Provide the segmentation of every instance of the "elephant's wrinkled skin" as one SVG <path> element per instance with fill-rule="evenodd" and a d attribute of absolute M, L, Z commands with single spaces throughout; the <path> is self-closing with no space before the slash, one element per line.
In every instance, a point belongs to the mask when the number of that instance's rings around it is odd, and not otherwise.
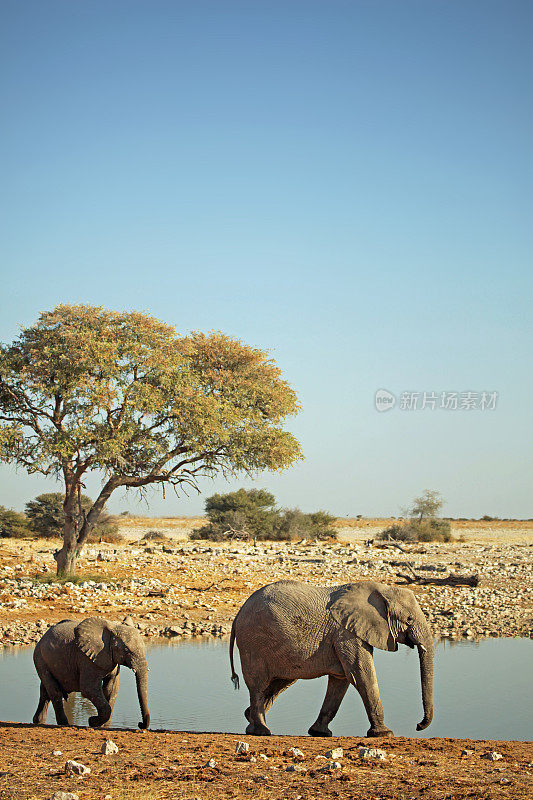
<path fill-rule="evenodd" d="M 137 690 L 142 717 L 139 728 L 147 728 L 150 720 L 147 702 L 147 665 L 143 641 L 130 619 L 126 618 L 122 624 L 109 622 L 102 618 L 94 617 L 80 621 L 64 620 L 49 628 L 37 644 L 34 651 L 34 663 L 41 681 L 39 703 L 33 719 L 34 724 L 46 722 L 47 709 L 50 701 L 53 705 L 58 725 L 69 725 L 62 703 L 69 693 L 78 691 L 95 706 L 98 715 L 88 718 L 91 728 L 109 724 L 118 691 L 120 664 L 131 668 L 136 676 Z"/>
<path fill-rule="evenodd" d="M 385 724 L 373 660 L 373 647 L 394 652 L 399 643 L 418 647 L 420 664 L 424 718 L 417 726 L 417 731 L 426 728 L 432 720 L 433 643 L 430 628 L 411 590 L 369 581 L 365 581 L 334 587 L 317 587 L 294 581 L 280 581 L 259 589 L 246 600 L 233 621 L 230 644 L 230 660 L 234 685 L 238 688 L 238 678 L 233 667 L 233 647 L 235 639 L 239 649 L 243 674 L 250 694 L 250 705 L 245 712 L 248 723 L 246 734 L 270 735 L 264 716 L 279 693 L 300 678 L 307 679 L 328 675 L 328 685 L 321 711 L 308 733 L 317 736 L 331 736 L 330 725 L 351 682 L 355 686 L 362 698 L 370 724 L 367 736 L 393 735 Z"/>

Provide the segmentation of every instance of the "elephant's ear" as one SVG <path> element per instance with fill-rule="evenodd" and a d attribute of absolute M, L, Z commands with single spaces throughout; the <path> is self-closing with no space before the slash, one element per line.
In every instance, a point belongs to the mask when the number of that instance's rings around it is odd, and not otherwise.
<path fill-rule="evenodd" d="M 83 653 L 100 668 L 109 673 L 115 665 L 112 659 L 111 650 L 112 631 L 110 629 L 106 620 L 96 617 L 92 617 L 84 620 L 78 624 L 74 631 L 75 641 L 79 649 Z"/>
<path fill-rule="evenodd" d="M 333 593 L 328 607 L 332 616 L 341 626 L 372 646 L 381 650 L 396 651 L 398 646 L 389 626 L 388 602 L 385 594 L 387 587 L 370 581 L 365 581 L 360 583 L 348 584 L 341 587 Z"/>

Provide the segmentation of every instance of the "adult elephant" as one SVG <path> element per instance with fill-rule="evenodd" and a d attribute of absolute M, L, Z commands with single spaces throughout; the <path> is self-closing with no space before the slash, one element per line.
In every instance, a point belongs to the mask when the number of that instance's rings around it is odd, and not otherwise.
<path fill-rule="evenodd" d="M 147 702 L 147 673 L 148 669 L 142 637 L 135 628 L 131 619 L 127 617 L 122 624 L 109 622 L 103 618 L 92 617 L 81 621 L 64 620 L 49 628 L 37 644 L 34 651 L 34 663 L 41 682 L 39 703 L 33 719 L 34 724 L 46 722 L 47 709 L 50 701 L 53 705 L 58 725 L 69 725 L 63 704 L 69 693 L 78 691 L 95 706 L 98 715 L 89 717 L 89 726 L 96 727 L 106 725 L 111 717 L 119 686 L 119 672 L 121 664 L 128 667 L 136 674 L 137 690 L 142 717 L 139 728 L 148 728 L 150 717 Z"/>
<path fill-rule="evenodd" d="M 373 648 L 396 652 L 399 643 L 418 648 L 420 664 L 424 718 L 417 726 L 417 731 L 426 728 L 431 722 L 433 713 L 432 692 L 434 655 L 432 637 L 428 623 L 411 590 L 369 581 L 365 581 L 334 587 L 319 587 L 293 581 L 280 581 L 259 589 L 246 600 L 233 621 L 230 643 L 230 661 L 234 685 L 237 689 L 239 681 L 233 665 L 233 648 L 235 639 L 239 649 L 243 674 L 250 694 L 250 705 L 244 713 L 249 723 L 246 729 L 247 734 L 270 735 L 264 716 L 279 693 L 300 678 L 307 680 L 328 674 L 328 685 L 324 701 L 318 717 L 309 730 L 309 734 L 316 736 L 332 736 L 329 724 L 336 714 L 350 683 L 355 686 L 362 698 L 370 724 L 367 736 L 389 736 L 393 733 L 385 724 L 373 660 Z"/>

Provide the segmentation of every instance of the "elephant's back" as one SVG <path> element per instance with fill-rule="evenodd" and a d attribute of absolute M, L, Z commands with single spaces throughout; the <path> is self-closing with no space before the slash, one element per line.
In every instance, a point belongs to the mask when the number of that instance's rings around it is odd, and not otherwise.
<path fill-rule="evenodd" d="M 74 632 L 78 622 L 73 620 L 64 620 L 50 627 L 44 634 L 40 640 L 37 646 L 45 659 L 47 654 L 63 649 L 74 641 Z"/>
<path fill-rule="evenodd" d="M 279 614 L 292 615 L 302 612 L 307 614 L 311 611 L 324 613 L 330 591 L 324 587 L 319 587 L 292 580 L 282 580 L 262 587 L 254 592 L 245 602 L 238 613 L 238 617 L 245 617 L 252 615 L 257 619 L 265 620 L 276 618 Z"/>
<path fill-rule="evenodd" d="M 325 613 L 329 591 L 324 587 L 317 587 L 294 581 L 280 581 L 261 588 L 252 594 L 241 608 L 235 620 L 235 628 L 237 643 L 242 656 L 244 652 L 270 652 L 278 659 L 301 663 L 314 655 L 322 643 L 325 633 Z"/>

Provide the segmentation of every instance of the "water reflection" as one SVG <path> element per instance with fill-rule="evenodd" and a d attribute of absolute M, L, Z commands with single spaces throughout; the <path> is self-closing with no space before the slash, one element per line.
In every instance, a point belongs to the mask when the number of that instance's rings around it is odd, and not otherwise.
<path fill-rule="evenodd" d="M 386 722 L 398 735 L 426 737 L 435 736 L 529 740 L 533 732 L 529 697 L 532 668 L 532 641 L 525 639 L 492 639 L 479 642 L 444 642 L 437 645 L 435 664 L 435 716 L 432 725 L 425 731 L 417 733 L 415 727 L 422 716 L 417 652 L 402 646 L 396 654 L 376 651 L 375 660 Z M 149 667 L 149 701 L 153 728 L 243 733 L 246 723 L 242 714 L 249 701 L 245 685 L 238 693 L 233 690 L 230 678 L 227 640 L 196 640 L 181 644 L 155 644 L 147 648 Z M 33 666 L 31 648 L 11 648 L 0 652 L 0 719 L 30 722 L 37 704 L 38 679 Z M 272 733 L 304 734 L 316 717 L 325 693 L 326 678 L 309 681 L 299 681 L 279 697 L 267 716 Z M 134 675 L 128 669 L 121 669 L 121 684 L 111 726 L 135 728 L 140 718 Z M 331 727 L 335 735 L 363 735 L 368 726 L 362 703 L 355 690 L 350 689 Z M 94 713 L 91 703 L 77 695 L 71 695 L 67 708 L 68 717 L 77 724 L 87 724 L 87 718 Z M 51 706 L 47 722 L 56 721 Z"/>

